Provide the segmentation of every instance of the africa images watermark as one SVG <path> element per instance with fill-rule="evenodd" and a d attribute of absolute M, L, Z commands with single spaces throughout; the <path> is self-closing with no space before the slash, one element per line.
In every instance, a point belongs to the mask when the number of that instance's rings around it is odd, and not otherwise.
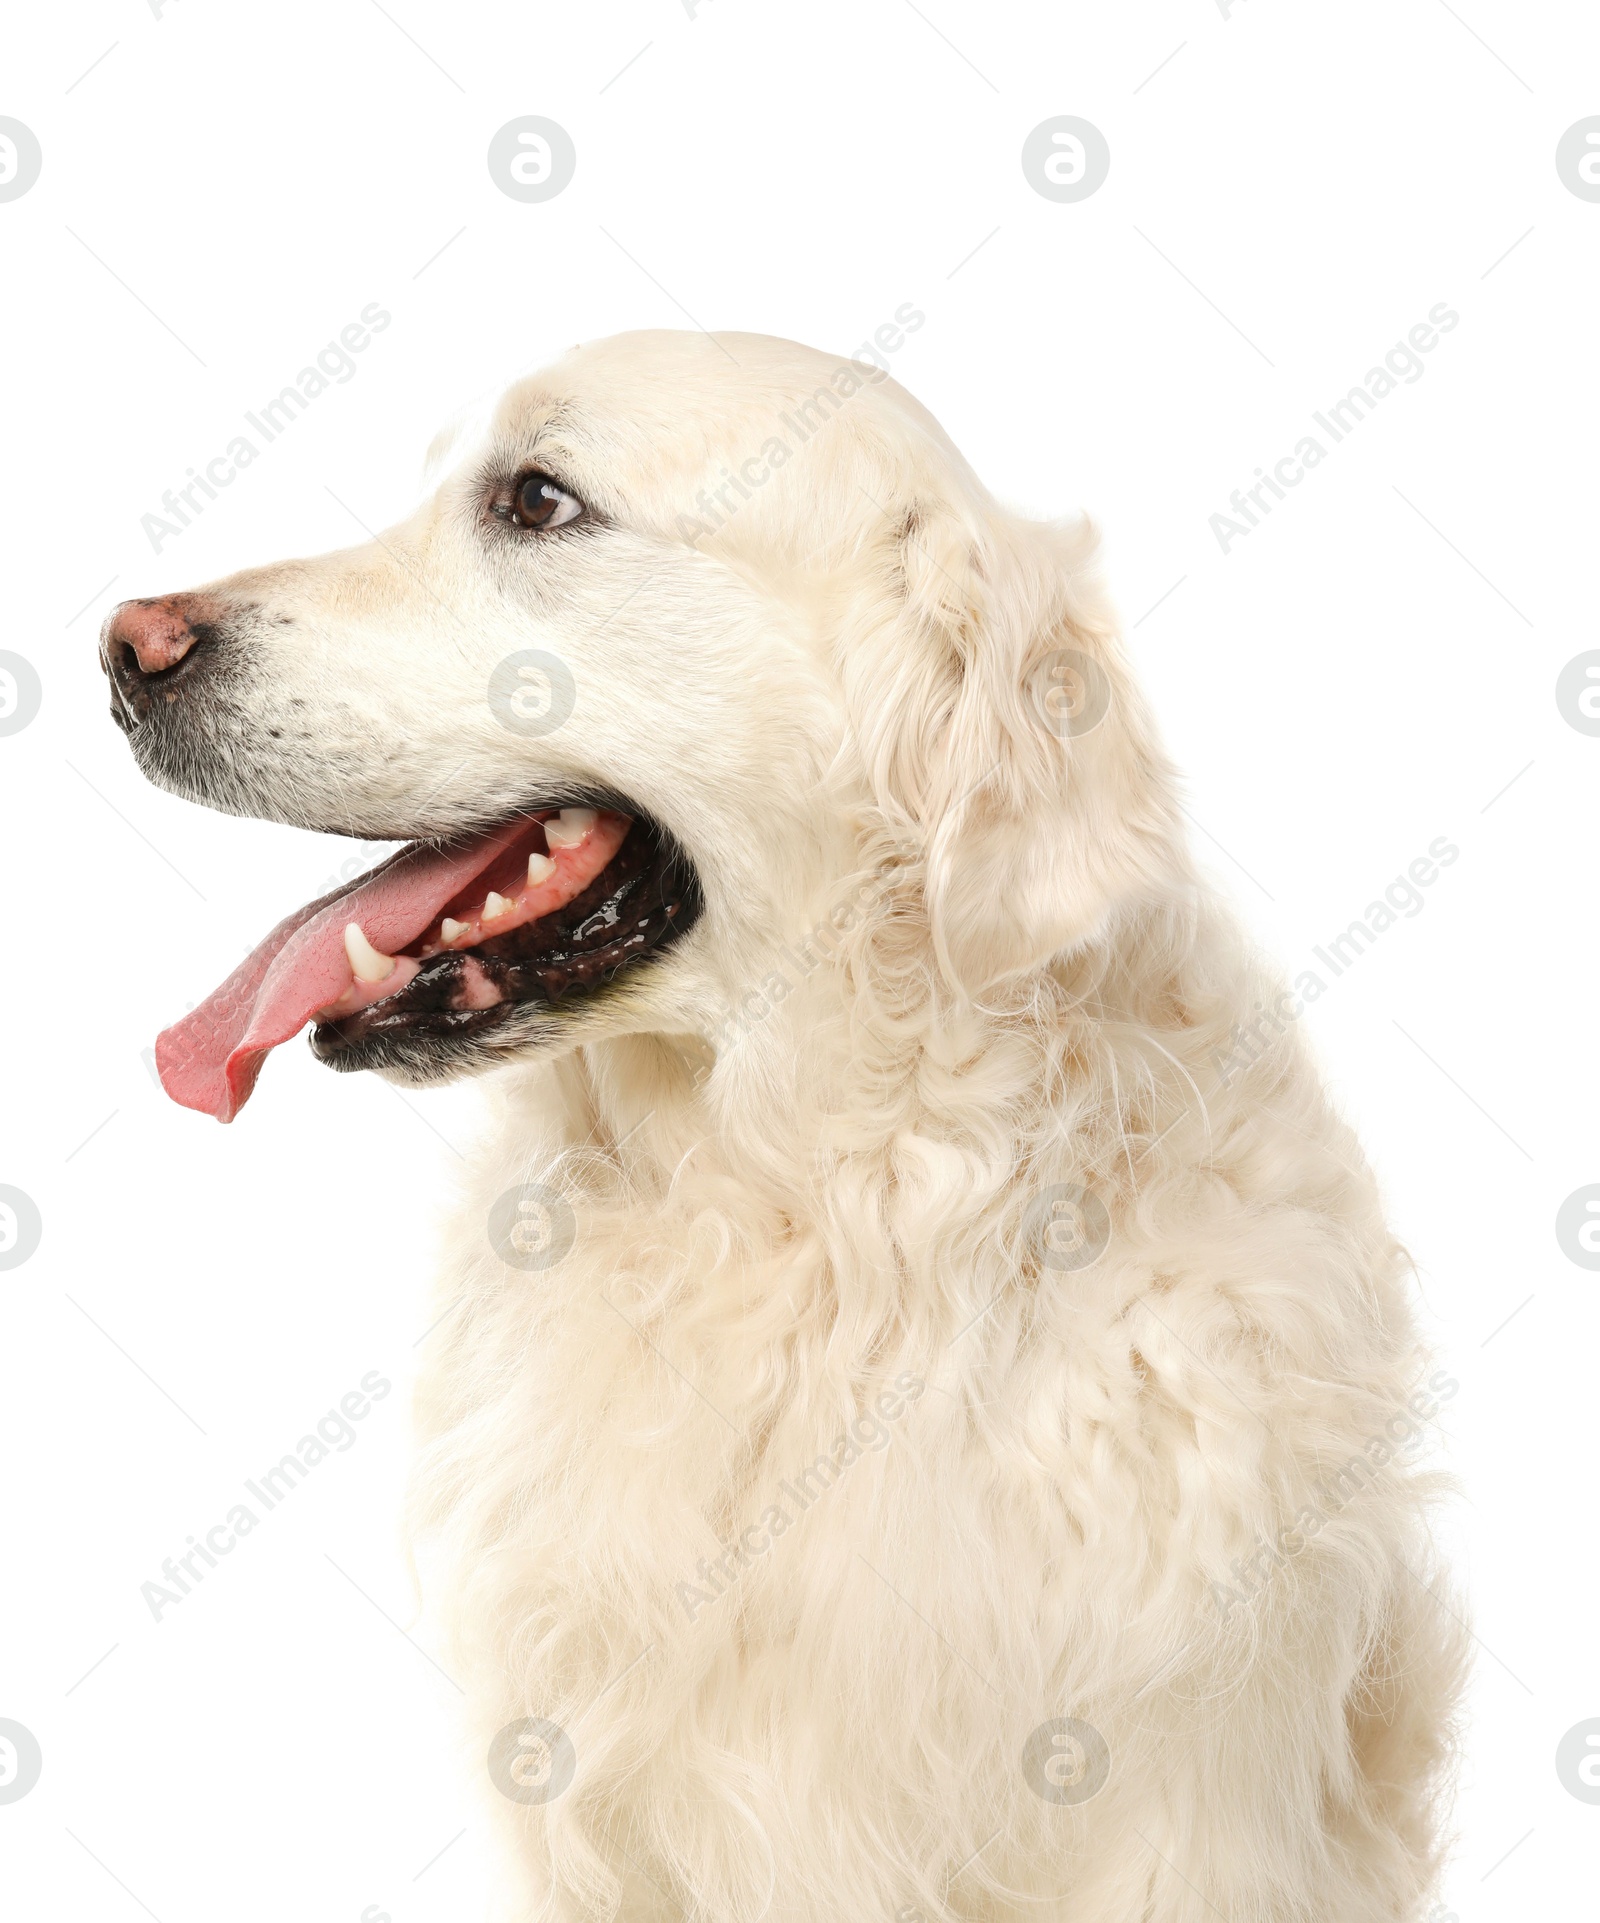
<path fill-rule="evenodd" d="M 760 1025 L 820 967 L 838 962 L 846 935 L 884 910 L 908 866 L 917 858 L 908 850 L 887 855 L 869 872 L 855 879 L 826 917 L 777 950 L 778 963 L 757 986 L 750 988 L 723 1014 L 709 1040 L 720 1054 Z M 701 1070 L 701 1079 L 711 1071 Z"/>
<path fill-rule="evenodd" d="M 1411 327 L 1405 342 L 1396 342 L 1384 357 L 1383 365 L 1371 368 L 1363 381 L 1325 412 L 1314 411 L 1312 418 L 1333 445 L 1343 440 L 1401 383 L 1414 385 L 1426 371 L 1421 355 L 1432 351 L 1442 337 L 1459 324 L 1459 315 L 1441 300 L 1430 309 L 1426 320 Z M 1254 530 L 1271 511 L 1273 502 L 1287 499 L 1287 489 L 1300 485 L 1309 471 L 1326 459 L 1329 450 L 1315 435 L 1306 434 L 1273 466 L 1271 474 L 1257 466 L 1255 483 L 1230 495 L 1231 514 L 1213 513 L 1208 523 L 1226 556 L 1236 541 Z"/>
<path fill-rule="evenodd" d="M 360 1385 L 342 1397 L 337 1410 L 331 1409 L 317 1422 L 315 1432 L 302 1437 L 295 1449 L 257 1479 L 245 1479 L 244 1486 L 262 1513 L 243 1501 L 235 1502 L 222 1521 L 205 1530 L 203 1541 L 191 1534 L 187 1551 L 165 1560 L 161 1572 L 164 1582 L 146 1581 L 140 1591 L 158 1624 L 165 1610 L 183 1601 L 204 1578 L 206 1569 L 219 1567 L 219 1558 L 230 1554 L 242 1538 L 254 1531 L 263 1516 L 284 1500 L 331 1452 L 345 1453 L 359 1440 L 353 1424 L 365 1419 L 374 1403 L 384 1400 L 392 1390 L 389 1380 L 374 1369 L 362 1376 Z"/>
<path fill-rule="evenodd" d="M 1225 1621 L 1236 1606 L 1256 1603 L 1281 1570 L 1306 1550 L 1323 1529 L 1363 1494 L 1375 1488 L 1382 1473 L 1394 1464 L 1409 1464 L 1420 1451 L 1424 1433 L 1421 1424 L 1435 1419 L 1441 1407 L 1458 1393 L 1459 1383 L 1444 1369 L 1435 1370 L 1424 1387 L 1412 1393 L 1403 1408 L 1396 1408 L 1380 1431 L 1368 1437 L 1359 1450 L 1340 1467 L 1316 1481 L 1292 1521 L 1281 1524 L 1271 1540 L 1257 1532 L 1254 1555 L 1234 1559 L 1230 1567 L 1235 1584 L 1212 1580 L 1209 1595 L 1220 1619 Z"/>
<path fill-rule="evenodd" d="M 865 385 L 875 385 L 889 377 L 888 357 L 901 349 L 907 336 L 923 327 L 926 316 L 909 302 L 902 302 L 892 316 L 833 370 L 830 382 L 797 404 L 792 413 L 780 409 L 774 430 L 754 453 L 738 463 L 737 473 L 723 466 L 720 479 L 695 497 L 699 516 L 678 515 L 677 534 L 688 544 L 724 529 L 740 510 L 791 459 L 797 450 L 824 428 Z"/>
<path fill-rule="evenodd" d="M 907 1371 L 899 1373 L 893 1387 L 879 1391 L 872 1409 L 858 1414 L 832 1444 L 796 1475 L 778 1480 L 777 1491 L 795 1507 L 792 1515 L 784 1502 L 769 1503 L 757 1520 L 744 1528 L 716 1561 L 702 1557 L 695 1568 L 699 1583 L 686 1580 L 676 1583 L 674 1592 L 692 1623 L 701 1609 L 724 1597 L 757 1557 L 764 1555 L 812 1505 L 840 1483 L 848 1469 L 868 1451 L 883 1452 L 892 1440 L 888 1425 L 900 1419 L 908 1405 L 918 1402 L 927 1389 L 923 1379 Z"/>
<path fill-rule="evenodd" d="M 245 410 L 244 418 L 262 445 L 242 431 L 229 440 L 223 452 L 206 462 L 202 472 L 190 466 L 186 483 L 162 495 L 162 513 L 145 513 L 140 525 L 157 554 L 166 542 L 180 535 L 240 473 L 332 384 L 346 384 L 358 372 L 354 355 L 364 352 L 374 337 L 391 325 L 391 315 L 376 302 L 371 302 L 316 355 L 315 364 L 304 367 L 294 381 L 256 411 Z"/>
<path fill-rule="evenodd" d="M 1363 915 L 1323 945 L 1313 945 L 1312 952 L 1334 979 L 1342 975 L 1401 918 L 1414 919 L 1427 904 L 1421 890 L 1430 886 L 1460 857 L 1457 845 L 1440 835 L 1387 886 L 1382 899 L 1369 904 Z M 1222 1086 L 1228 1085 L 1235 1070 L 1251 1067 L 1331 985 L 1313 968 L 1304 968 L 1295 978 L 1293 986 L 1282 989 L 1268 1008 L 1258 1003 L 1254 1021 L 1233 1024 L 1227 1055 L 1214 1050 L 1212 1060 Z"/>

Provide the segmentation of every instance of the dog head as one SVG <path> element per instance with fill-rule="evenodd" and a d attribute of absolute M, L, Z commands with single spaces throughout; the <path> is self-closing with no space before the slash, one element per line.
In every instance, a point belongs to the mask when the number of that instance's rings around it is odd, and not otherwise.
<path fill-rule="evenodd" d="M 866 837 L 889 838 L 920 872 L 931 962 L 956 991 L 976 996 L 1109 933 L 1120 911 L 1171 882 L 1179 867 L 1168 779 L 1095 583 L 1090 535 L 1025 521 L 998 508 L 930 416 L 879 368 L 759 336 L 648 333 L 586 345 L 504 395 L 485 429 L 438 449 L 448 472 L 410 519 L 352 550 L 245 571 L 197 590 L 118 607 L 101 636 L 116 717 L 151 780 L 209 806 L 307 827 L 413 843 L 373 875 L 287 919 L 214 997 L 164 1037 L 157 1057 L 170 1092 L 227 1119 L 247 1096 L 265 1050 L 314 1019 L 313 1048 L 329 1063 L 425 1081 L 617 1032 L 715 1033 L 723 1010 L 859 861 Z"/>

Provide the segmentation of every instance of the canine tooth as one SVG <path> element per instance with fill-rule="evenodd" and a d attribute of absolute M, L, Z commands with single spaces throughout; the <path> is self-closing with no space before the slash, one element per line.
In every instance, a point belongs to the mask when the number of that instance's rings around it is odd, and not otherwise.
<path fill-rule="evenodd" d="M 576 847 L 594 827 L 596 820 L 596 810 L 584 807 L 562 808 L 557 819 L 545 823 L 546 841 L 553 847 Z"/>
<path fill-rule="evenodd" d="M 491 889 L 486 897 L 483 912 L 483 920 L 487 920 L 500 917 L 509 912 L 514 904 Z"/>
<path fill-rule="evenodd" d="M 468 924 L 446 917 L 441 922 L 441 939 L 448 943 L 456 940 L 468 931 Z"/>
<path fill-rule="evenodd" d="M 544 882 L 555 872 L 556 864 L 549 856 L 535 852 L 530 854 L 528 862 L 528 878 L 530 883 L 537 884 Z"/>
<path fill-rule="evenodd" d="M 395 960 L 375 949 L 358 924 L 350 923 L 344 929 L 344 944 L 348 960 L 357 979 L 370 983 L 382 982 L 395 971 Z"/>

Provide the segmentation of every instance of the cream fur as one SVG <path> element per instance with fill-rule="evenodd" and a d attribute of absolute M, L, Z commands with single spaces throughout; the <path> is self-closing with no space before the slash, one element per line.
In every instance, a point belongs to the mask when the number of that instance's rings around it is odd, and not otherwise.
<path fill-rule="evenodd" d="M 427 805 L 417 830 L 512 806 L 534 776 L 609 780 L 678 833 L 706 883 L 704 920 L 578 1047 L 507 1069 L 489 1085 L 495 1118 L 453 1222 L 420 1394 L 415 1538 L 481 1759 L 503 1726 L 532 1715 L 567 1732 L 576 1771 L 553 1800 L 523 1805 L 484 1785 L 507 1842 L 516 1918 L 818 1923 L 960 1918 L 975 1923 L 1371 1923 L 1420 1917 L 1433 1882 L 1464 1634 L 1436 1586 L 1425 1514 L 1434 1489 L 1401 1442 L 1448 1389 L 1417 1347 L 1405 1269 L 1369 1172 L 1292 1025 L 1246 1067 L 1218 1068 L 1278 990 L 1191 866 L 1173 786 L 1096 577 L 1091 532 L 1027 522 L 996 505 L 928 415 L 891 381 L 781 341 L 656 333 L 582 348 L 505 399 L 488 444 L 539 448 L 616 527 L 509 576 L 484 560 L 463 512 L 481 448 L 386 545 L 220 583 L 300 622 L 256 684 L 259 718 L 311 694 L 319 738 L 240 805 L 360 828 Z M 529 644 L 570 661 L 581 693 L 573 721 L 547 741 L 519 742 L 480 713 L 485 664 Z M 495 1199 L 528 1180 L 559 1190 L 574 1214 L 571 1252 L 542 1272 L 506 1268 L 483 1228 Z M 1023 1765 L 1033 1731 L 1066 1716 L 1100 1733 L 1110 1776 L 1089 1801 L 1045 1801 Z M 1091 1266 L 1059 1267 L 1040 1197 L 1064 1186 L 1089 1189 L 1110 1237 Z M 1087 733 L 1055 732 L 1038 697 L 1059 649 L 1084 658 L 1110 706 Z M 830 385 L 843 404 L 759 484 L 746 464 L 807 396 Z M 858 1455 L 804 1511 L 779 1491 L 858 1422 Z M 1034 1778 L 1075 1792 L 1073 1754 Z"/>

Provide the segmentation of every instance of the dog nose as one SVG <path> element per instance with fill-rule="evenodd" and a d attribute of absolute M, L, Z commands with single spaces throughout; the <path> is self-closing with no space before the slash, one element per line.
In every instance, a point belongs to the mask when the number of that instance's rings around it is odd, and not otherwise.
<path fill-rule="evenodd" d="M 164 673 L 188 655 L 201 638 L 193 618 L 191 597 L 179 594 L 155 599 L 126 601 L 113 610 L 105 629 L 105 652 L 108 664 L 114 666 L 120 656 L 131 671 L 146 676 Z"/>
<path fill-rule="evenodd" d="M 155 685 L 214 637 L 214 610 L 199 597 L 184 593 L 150 599 L 126 601 L 114 609 L 104 625 L 101 642 L 102 664 L 128 714 L 137 720 L 148 714 L 155 697 Z"/>

